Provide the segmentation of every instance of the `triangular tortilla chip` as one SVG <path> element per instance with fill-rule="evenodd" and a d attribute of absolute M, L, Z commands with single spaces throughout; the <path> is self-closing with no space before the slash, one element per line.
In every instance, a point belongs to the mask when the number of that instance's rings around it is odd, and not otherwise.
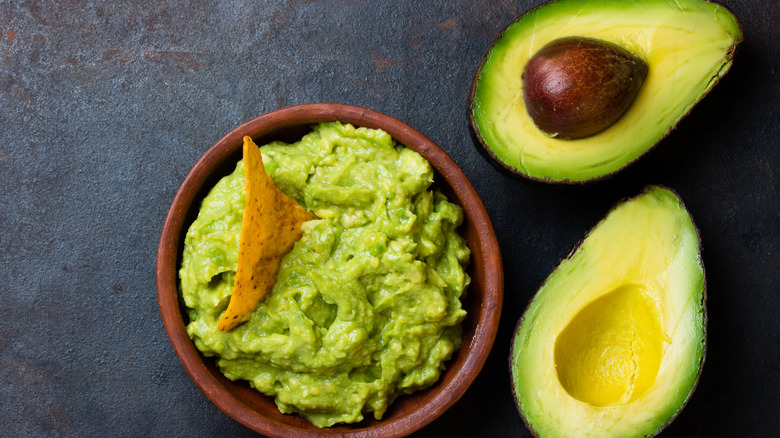
<path fill-rule="evenodd" d="M 301 224 L 312 219 L 311 215 L 295 201 L 279 190 L 265 171 L 260 150 L 250 137 L 245 136 L 243 148 L 246 200 L 239 245 L 236 277 L 233 292 L 226 311 L 218 324 L 218 328 L 227 333 L 244 322 L 270 291 L 275 283 L 282 258 L 290 251 L 301 236 Z"/>

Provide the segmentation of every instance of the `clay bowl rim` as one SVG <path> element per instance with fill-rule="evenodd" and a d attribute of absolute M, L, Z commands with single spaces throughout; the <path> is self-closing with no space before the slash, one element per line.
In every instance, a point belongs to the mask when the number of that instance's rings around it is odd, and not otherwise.
<path fill-rule="evenodd" d="M 252 430 L 273 437 L 292 436 L 325 436 L 378 437 L 403 436 L 420 429 L 440 416 L 462 396 L 479 373 L 487 358 L 496 336 L 501 312 L 504 282 L 500 250 L 495 233 L 482 201 L 459 166 L 440 148 L 424 135 L 399 120 L 372 110 L 354 106 L 331 103 L 318 103 L 292 106 L 261 115 L 237 127 L 214 144 L 195 164 L 176 193 L 163 225 L 157 256 L 156 276 L 160 311 L 165 328 L 176 353 L 192 380 L 217 407 L 234 419 Z M 391 405 L 382 420 L 374 420 L 371 415 L 359 423 L 318 429 L 301 416 L 280 414 L 272 399 L 257 392 L 244 382 L 230 382 L 218 370 L 212 360 L 203 356 L 197 351 L 186 332 L 185 321 L 178 294 L 178 272 L 184 235 L 196 214 L 201 200 L 218 179 L 230 173 L 240 157 L 243 136 L 250 135 L 258 144 L 296 132 L 298 136 L 285 140 L 294 141 L 314 123 L 337 120 L 357 126 L 383 129 L 397 141 L 424 156 L 435 168 L 435 184 L 464 208 L 464 224 L 461 228 L 472 251 L 472 260 L 469 267 L 472 283 L 464 300 L 464 306 L 469 312 L 464 323 L 464 335 L 462 345 L 445 364 L 447 368 L 436 384 L 424 390 L 400 397 Z"/>

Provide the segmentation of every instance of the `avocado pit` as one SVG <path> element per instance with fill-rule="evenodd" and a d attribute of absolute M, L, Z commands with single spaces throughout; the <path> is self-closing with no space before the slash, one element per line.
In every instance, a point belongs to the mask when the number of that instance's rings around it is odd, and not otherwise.
<path fill-rule="evenodd" d="M 524 101 L 531 118 L 539 129 L 549 136 L 565 139 L 576 139 L 590 136 L 602 131 L 612 125 L 624 114 L 636 97 L 647 74 L 649 68 L 643 60 L 618 45 L 598 39 L 579 37 L 565 37 L 553 41 L 544 46 L 528 61 L 522 75 Z"/>

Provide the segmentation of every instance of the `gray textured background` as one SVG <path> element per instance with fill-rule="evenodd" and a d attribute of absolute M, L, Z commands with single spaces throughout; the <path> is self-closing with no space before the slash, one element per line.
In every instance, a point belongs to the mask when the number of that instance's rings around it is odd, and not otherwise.
<path fill-rule="evenodd" d="M 560 259 L 622 197 L 635 195 L 647 183 L 663 183 L 679 191 L 701 230 L 709 289 L 709 343 L 707 360 L 699 386 L 687 407 L 662 436 L 775 436 L 780 434 L 780 314 L 778 244 L 780 229 L 777 174 L 780 164 L 780 7 L 775 0 L 723 0 L 742 22 L 746 37 L 731 72 L 661 146 L 623 173 L 597 185 L 561 189 L 509 178 L 495 170 L 473 147 L 466 120 L 470 84 L 482 55 L 498 32 L 538 1 L 368 2 L 356 1 L 226 2 L 206 6 L 203 2 L 0 1 L 0 434 L 14 436 L 243 436 L 254 435 L 213 406 L 185 374 L 165 334 L 157 306 L 154 267 L 159 234 L 170 201 L 192 164 L 219 138 L 242 122 L 265 112 L 298 103 L 329 101 L 368 107 L 403 120 L 429 136 L 461 164 L 485 202 L 501 242 L 506 272 L 506 298 L 498 339 L 482 374 L 460 402 L 418 436 L 528 436 L 511 399 L 506 361 L 512 329 L 531 296 Z"/>

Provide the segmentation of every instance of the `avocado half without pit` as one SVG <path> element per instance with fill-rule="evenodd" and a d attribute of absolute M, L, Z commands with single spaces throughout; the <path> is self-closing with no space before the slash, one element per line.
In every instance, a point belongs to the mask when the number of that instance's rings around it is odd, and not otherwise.
<path fill-rule="evenodd" d="M 583 436 L 645 437 L 655 435 L 675 418 L 692 394 L 704 363 L 706 333 L 705 280 L 697 229 L 679 197 L 669 189 L 652 185 L 637 197 L 618 204 L 552 272 L 530 303 L 516 328 L 509 360 L 513 391 L 518 408 L 528 427 L 539 437 Z"/>
<path fill-rule="evenodd" d="M 595 180 L 617 172 L 639 158 L 669 133 L 697 102 L 701 100 L 730 68 L 736 47 L 742 39 L 741 27 L 734 16 L 721 5 L 701 0 L 649 0 L 640 2 L 629 0 L 557 0 L 545 4 L 523 15 L 500 34 L 483 59 L 475 78 L 471 93 L 470 120 L 479 148 L 501 167 L 515 174 L 536 180 L 557 183 L 574 183 Z"/>

